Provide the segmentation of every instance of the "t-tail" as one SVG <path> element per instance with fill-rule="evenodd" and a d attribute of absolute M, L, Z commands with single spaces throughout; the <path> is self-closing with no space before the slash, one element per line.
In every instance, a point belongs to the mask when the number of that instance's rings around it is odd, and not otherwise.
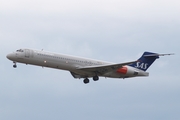
<path fill-rule="evenodd" d="M 134 67 L 141 70 L 146 71 L 152 64 L 155 60 L 159 58 L 159 56 L 172 55 L 174 54 L 160 54 L 149 52 L 144 52 L 142 56 L 137 60 L 137 62 L 131 64 L 128 66 Z"/>

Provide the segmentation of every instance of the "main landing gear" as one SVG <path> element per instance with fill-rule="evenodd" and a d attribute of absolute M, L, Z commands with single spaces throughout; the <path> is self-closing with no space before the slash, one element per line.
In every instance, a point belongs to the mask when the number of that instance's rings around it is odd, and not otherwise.
<path fill-rule="evenodd" d="M 14 63 L 13 67 L 16 68 L 17 68 L 16 62 L 12 62 Z"/>
<path fill-rule="evenodd" d="M 89 79 L 87 78 L 86 77 L 83 81 L 85 84 L 89 83 Z M 98 76 L 94 76 L 93 79 L 94 81 L 98 81 L 99 79 L 99 77 Z"/>
<path fill-rule="evenodd" d="M 85 78 L 83 82 L 85 83 L 83 84 L 85 84 L 89 83 L 89 79 L 87 78 Z"/>
<path fill-rule="evenodd" d="M 94 76 L 93 79 L 94 81 L 98 81 L 99 79 L 99 77 L 98 76 Z"/>

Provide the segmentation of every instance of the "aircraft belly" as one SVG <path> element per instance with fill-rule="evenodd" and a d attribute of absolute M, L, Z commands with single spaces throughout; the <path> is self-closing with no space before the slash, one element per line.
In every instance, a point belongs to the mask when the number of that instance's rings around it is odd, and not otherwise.
<path fill-rule="evenodd" d="M 53 68 L 65 70 L 73 69 L 73 66 L 71 64 L 64 61 L 65 62 L 49 59 L 45 59 L 39 58 L 41 59 L 37 58 L 30 58 L 32 59 L 28 58 L 18 58 L 14 61 L 18 62 L 28 64 L 40 66 L 44 67 L 48 67 Z"/>
<path fill-rule="evenodd" d="M 109 72 L 102 75 L 102 76 L 114 78 L 123 78 L 124 76 L 125 75 L 114 72 Z"/>
<path fill-rule="evenodd" d="M 73 72 L 79 75 L 86 77 L 92 77 L 96 75 L 94 72 L 85 71 L 73 69 L 73 70 L 70 71 Z"/>

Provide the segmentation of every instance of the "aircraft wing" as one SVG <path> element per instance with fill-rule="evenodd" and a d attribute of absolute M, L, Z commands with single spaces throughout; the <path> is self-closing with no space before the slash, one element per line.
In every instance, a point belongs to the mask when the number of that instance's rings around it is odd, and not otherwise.
<path fill-rule="evenodd" d="M 128 65 L 136 62 L 138 61 L 131 61 L 133 62 L 129 62 L 117 64 L 112 64 L 102 65 L 90 66 L 77 68 L 78 70 L 82 70 L 92 72 L 101 73 L 102 74 L 110 71 L 114 71 L 118 69 L 123 67 L 124 65 Z"/>

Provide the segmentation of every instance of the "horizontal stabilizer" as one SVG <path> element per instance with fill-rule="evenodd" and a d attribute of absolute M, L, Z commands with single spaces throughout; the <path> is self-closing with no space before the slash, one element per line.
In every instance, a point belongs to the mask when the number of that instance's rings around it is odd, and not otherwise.
<path fill-rule="evenodd" d="M 174 53 L 166 54 L 159 54 L 155 53 L 155 54 L 144 55 L 144 57 L 149 57 L 160 56 L 173 55 L 174 55 Z"/>

